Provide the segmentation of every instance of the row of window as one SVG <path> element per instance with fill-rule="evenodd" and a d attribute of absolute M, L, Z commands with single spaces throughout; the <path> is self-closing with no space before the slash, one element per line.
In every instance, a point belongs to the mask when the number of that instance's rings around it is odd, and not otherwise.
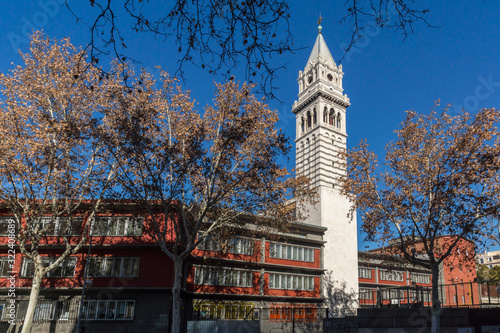
<path fill-rule="evenodd" d="M 196 319 L 215 319 L 236 320 L 253 319 L 253 315 L 254 303 L 239 303 L 235 302 L 223 303 L 204 302 L 204 303 L 195 305 L 194 310 Z"/>
<path fill-rule="evenodd" d="M 404 276 L 403 272 L 397 271 L 384 270 L 380 270 L 380 278 L 381 280 L 390 281 L 403 282 L 404 280 Z"/>
<path fill-rule="evenodd" d="M 401 300 L 405 300 L 408 290 L 398 289 L 392 289 L 388 290 L 380 290 L 381 296 L 380 294 L 382 300 L 390 300 L 394 299 Z M 359 290 L 359 300 L 373 300 L 376 296 L 377 291 L 373 289 L 361 288 Z M 409 296 L 410 294 L 410 301 L 417 300 L 421 301 L 422 296 L 424 297 L 424 301 L 430 300 L 430 291 L 426 290 L 425 291 L 419 290 L 418 292 L 411 290 Z"/>
<path fill-rule="evenodd" d="M 221 244 L 220 240 L 216 237 L 209 235 L 201 242 L 197 246 L 198 250 L 203 250 L 220 252 L 225 250 L 229 253 L 248 255 L 252 255 L 254 252 L 254 244 L 253 240 L 245 238 L 237 237 L 231 239 L 223 244 Z"/>
<path fill-rule="evenodd" d="M 135 302 L 134 300 L 121 300 L 117 301 L 113 300 L 100 300 L 98 301 L 94 300 L 90 301 L 83 301 L 82 316 L 82 320 L 131 320 L 134 318 Z"/>
<path fill-rule="evenodd" d="M 139 269 L 139 257 L 93 257 L 89 262 L 89 269 L 88 273 L 90 277 L 138 277 Z"/>
<path fill-rule="evenodd" d="M 142 234 L 143 218 L 141 217 L 133 218 L 135 217 L 117 216 L 111 217 L 97 217 L 94 222 L 92 228 L 92 234 L 96 236 L 141 236 Z"/>
<path fill-rule="evenodd" d="M 318 319 L 317 308 L 301 307 L 294 308 L 290 307 L 272 307 L 270 310 L 270 320 L 275 321 L 295 321 L 293 322 L 300 321 L 315 321 Z"/>
<path fill-rule="evenodd" d="M 314 277 L 310 276 L 294 275 L 284 274 L 280 274 L 270 273 L 269 276 L 269 288 L 272 289 L 302 290 L 309 291 L 314 291 Z"/>
<path fill-rule="evenodd" d="M 372 300 L 373 298 L 374 291 L 375 290 L 371 289 L 360 288 L 359 291 L 359 299 L 364 300 Z"/>
<path fill-rule="evenodd" d="M 114 216 L 112 217 L 96 217 L 92 226 L 92 234 L 95 236 L 142 236 L 143 217 L 138 218 L 122 216 Z M 72 218 L 66 217 L 42 217 L 39 221 L 39 228 L 45 230 L 44 234 L 48 236 L 62 236 L 60 235 L 76 236 L 81 235 L 82 228 L 84 223 L 82 217 L 76 217 Z M 12 217 L 0 217 L 0 235 L 6 235 L 8 234 L 7 230 L 8 226 L 14 218 Z"/>
<path fill-rule="evenodd" d="M 270 258 L 276 258 L 285 259 L 299 261 L 314 262 L 314 248 L 308 248 L 299 246 L 283 244 L 275 243 L 271 243 L 270 248 Z"/>
<path fill-rule="evenodd" d="M 139 270 L 139 258 L 119 257 L 93 257 L 89 262 L 89 277 L 137 277 Z M 45 275 L 48 278 L 74 277 L 77 257 L 67 257 L 56 267 Z M 35 269 L 33 260 L 28 258 L 24 258 L 21 267 L 20 277 L 33 277 Z M 0 276 L 5 277 L 10 275 L 9 273 L 11 270 L 7 257 L 0 257 Z M 51 265 L 58 258 L 52 257 L 42 257 L 42 263 L 44 267 Z"/>
<path fill-rule="evenodd" d="M 359 278 L 372 279 L 372 269 L 364 267 L 359 267 L 358 270 Z"/>
<path fill-rule="evenodd" d="M 134 319 L 135 304 L 135 300 L 89 300 L 83 302 L 82 313 L 82 320 L 130 320 Z M 79 302 L 48 300 L 39 300 L 35 308 L 34 321 L 64 321 L 77 319 L 79 312 Z M 28 300 L 16 301 L 16 320 L 23 320 L 27 312 Z M 12 319 L 5 310 L 5 303 L 0 303 L 0 321 L 8 321 Z"/>
<path fill-rule="evenodd" d="M 410 273 L 410 278 L 411 282 L 414 282 L 418 284 L 430 284 L 431 280 L 431 276 L 430 275 L 415 273 Z"/>
<path fill-rule="evenodd" d="M 341 116 L 340 112 L 335 113 L 332 107 L 328 113 L 327 107 L 325 107 L 323 114 L 323 122 L 332 126 L 335 126 L 340 129 L 341 127 Z M 303 133 L 307 125 L 308 130 L 313 125 L 317 125 L 317 114 L 316 109 L 313 109 L 313 112 L 309 111 L 306 112 L 306 116 L 301 116 L 301 129 Z"/>
<path fill-rule="evenodd" d="M 57 266 L 54 269 L 47 273 L 46 277 L 50 278 L 59 277 L 73 277 L 75 274 L 75 270 L 77 259 L 76 257 L 67 257 Z M 28 258 L 24 258 L 22 264 L 20 275 L 23 277 L 33 277 L 34 275 L 35 269 L 33 260 Z M 42 266 L 46 267 L 54 263 L 57 258 L 53 257 L 42 257 Z"/>
<path fill-rule="evenodd" d="M 394 271 L 380 270 L 380 276 L 381 280 L 392 281 L 397 281 L 401 282 L 404 281 L 404 277 L 403 273 L 398 271 Z M 410 273 L 410 278 L 411 282 L 414 282 L 418 284 L 430 284 L 430 275 L 424 274 L 414 273 Z M 372 279 L 372 269 L 364 267 L 358 267 L 359 278 Z"/>
<path fill-rule="evenodd" d="M 253 275 L 252 271 L 247 270 L 226 268 L 221 268 L 205 266 L 195 266 L 195 276 L 194 283 L 200 285 L 228 286 L 245 287 L 253 287 Z"/>

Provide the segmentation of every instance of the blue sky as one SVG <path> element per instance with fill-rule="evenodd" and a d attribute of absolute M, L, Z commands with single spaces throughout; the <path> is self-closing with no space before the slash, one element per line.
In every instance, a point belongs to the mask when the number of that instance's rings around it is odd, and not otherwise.
<path fill-rule="evenodd" d="M 476 1 L 457 0 L 453 1 L 435 1 L 425 0 L 421 2 L 430 7 L 429 22 L 438 28 L 428 28 L 418 22 L 415 26 L 415 32 L 404 40 L 400 33 L 373 28 L 368 31 L 365 40 L 354 48 L 342 61 L 344 73 L 344 88 L 352 103 L 347 112 L 348 147 L 352 147 L 365 137 L 373 149 L 382 157 L 385 143 L 395 138 L 393 132 L 403 120 L 405 110 L 413 109 L 419 112 L 428 112 L 438 98 L 443 104 L 453 103 L 450 113 L 463 107 L 472 112 L 483 107 L 500 107 L 500 3 L 494 0 Z M 280 89 L 277 94 L 282 103 L 270 100 L 270 106 L 279 111 L 280 117 L 279 125 L 293 141 L 294 137 L 294 117 L 290 110 L 298 92 L 297 73 L 304 68 L 317 34 L 316 22 L 320 13 L 323 17 L 323 35 L 335 60 L 341 59 L 343 53 L 342 48 L 349 40 L 348 27 L 337 24 L 346 10 L 343 6 L 344 1 L 324 1 L 290 1 L 291 16 L 290 20 L 295 46 L 305 49 L 271 60 L 277 63 L 287 63 L 287 69 L 281 72 L 276 83 Z M 65 7 L 56 4 L 59 0 L 1 1 L 0 11 L 0 71 L 5 72 L 21 62 L 17 52 L 17 48 L 26 51 L 28 44 L 25 36 L 33 27 L 42 28 L 49 37 L 61 38 L 69 36 L 75 45 L 85 45 L 88 41 L 88 30 L 85 25 L 78 24 Z M 128 55 L 142 62 L 138 66 L 149 68 L 159 65 L 169 72 L 175 71 L 177 51 L 172 42 L 163 42 L 145 34 L 138 35 L 126 32 Z M 192 66 L 187 68 L 185 86 L 199 102 L 200 108 L 211 101 L 214 89 L 213 81 L 222 80 Z M 362 234 L 358 241 L 359 250 L 364 249 Z M 291 154 L 288 166 L 293 167 L 295 157 Z M 71 0 L 71 4 L 78 8 L 79 0 Z M 83 18 L 89 18 L 88 13 L 83 12 Z"/>

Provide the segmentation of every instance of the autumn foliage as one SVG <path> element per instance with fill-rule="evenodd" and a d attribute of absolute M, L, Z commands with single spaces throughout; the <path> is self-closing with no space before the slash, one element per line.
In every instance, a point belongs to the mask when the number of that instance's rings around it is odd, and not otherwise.
<path fill-rule="evenodd" d="M 497 126 L 500 119 L 500 111 L 493 109 L 483 109 L 474 114 L 464 113 L 451 117 L 446 109 L 440 113 L 433 111 L 426 115 L 408 111 L 405 120 L 396 132 L 397 139 L 387 145 L 385 163 L 380 165 L 375 154 L 369 150 L 367 142 L 362 142 L 347 153 L 347 177 L 343 178 L 343 193 L 349 196 L 354 204 L 352 214 L 357 210 L 361 216 L 363 230 L 367 233 L 368 239 L 377 241 L 391 249 L 397 247 L 397 251 L 411 262 L 431 269 L 433 274 L 433 305 L 436 315 L 440 310 L 437 287 L 440 264 L 455 250 L 463 238 L 479 244 L 485 243 L 485 235 L 491 234 L 499 216 L 500 164 L 500 140 Z M 441 237 L 451 235 L 453 240 L 445 243 L 440 241 Z"/>

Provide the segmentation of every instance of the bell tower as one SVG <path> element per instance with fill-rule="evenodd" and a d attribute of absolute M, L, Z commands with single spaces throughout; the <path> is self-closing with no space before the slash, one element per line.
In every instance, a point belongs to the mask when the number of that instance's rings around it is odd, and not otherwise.
<path fill-rule="evenodd" d="M 349 199 L 340 194 L 339 176 L 346 174 L 345 162 L 339 159 L 339 152 L 346 149 L 346 110 L 350 103 L 349 98 L 343 92 L 343 76 L 342 65 L 337 66 L 322 35 L 322 27 L 318 25 L 318 35 L 304 70 L 299 72 L 298 81 L 299 89 L 298 100 L 294 102 L 292 110 L 296 117 L 296 165 L 297 173 L 309 177 L 312 185 L 318 190 L 319 202 L 312 207 L 305 207 L 309 213 L 306 223 L 327 227 L 322 259 L 323 267 L 327 271 L 324 277 L 323 294 L 330 308 L 339 316 L 348 315 L 351 309 L 356 311 L 358 298 L 358 271 L 357 226 L 356 219 L 350 220 L 347 215 L 351 206 Z"/>

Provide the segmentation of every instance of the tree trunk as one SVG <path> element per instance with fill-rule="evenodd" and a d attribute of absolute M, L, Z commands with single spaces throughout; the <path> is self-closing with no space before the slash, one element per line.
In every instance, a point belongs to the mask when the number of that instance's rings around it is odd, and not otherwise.
<path fill-rule="evenodd" d="M 440 329 L 441 302 L 439 298 L 439 264 L 433 264 L 431 268 L 432 274 L 432 298 L 431 321 L 431 333 L 438 333 Z"/>
<path fill-rule="evenodd" d="M 172 290 L 172 302 L 173 300 L 172 309 L 172 328 L 171 333 L 180 333 L 182 328 L 181 315 L 181 308 L 182 304 L 181 297 L 181 293 L 183 270 L 183 259 L 177 258 L 174 261 L 174 282 Z"/>
<path fill-rule="evenodd" d="M 41 272 L 35 269 L 34 278 L 33 276 L 32 284 L 29 301 L 27 310 L 22 328 L 22 333 L 30 333 L 32 326 L 36 307 L 40 290 L 42 278 Z"/>

